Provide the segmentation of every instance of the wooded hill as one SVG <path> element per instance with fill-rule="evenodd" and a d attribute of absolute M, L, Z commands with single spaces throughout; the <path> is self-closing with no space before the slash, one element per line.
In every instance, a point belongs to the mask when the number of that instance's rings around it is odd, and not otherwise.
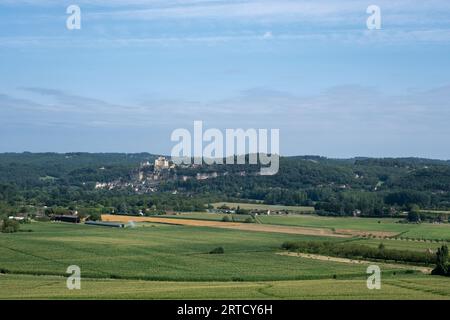
<path fill-rule="evenodd" d="M 9 210 L 14 207 L 30 205 L 63 206 L 116 206 L 125 204 L 129 207 L 143 207 L 163 201 L 164 207 L 173 208 L 184 202 L 188 204 L 186 209 L 197 209 L 212 200 L 243 199 L 261 200 L 269 204 L 298 205 L 313 205 L 320 214 L 387 216 L 414 208 L 440 210 L 450 209 L 450 161 L 413 158 L 368 158 L 332 159 L 316 156 L 281 157 L 279 173 L 272 176 L 258 176 L 259 166 L 251 165 L 205 165 L 194 168 L 175 169 L 175 174 L 195 177 L 197 173 L 216 172 L 218 177 L 203 180 L 191 179 L 185 181 L 172 179 L 161 182 L 156 193 L 137 196 L 131 189 L 108 191 L 95 189 L 95 183 L 117 180 L 130 181 L 134 178 L 133 172 L 145 161 L 153 162 L 156 156 L 148 153 L 131 154 L 109 153 L 69 153 L 65 154 L 49 153 L 0 153 L 0 207 Z M 178 195 L 171 195 L 174 190 L 178 191 Z"/>

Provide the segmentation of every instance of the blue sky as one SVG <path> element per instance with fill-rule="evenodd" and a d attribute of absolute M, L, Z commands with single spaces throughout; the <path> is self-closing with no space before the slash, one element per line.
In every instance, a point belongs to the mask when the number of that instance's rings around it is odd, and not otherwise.
<path fill-rule="evenodd" d="M 2 0 L 0 4 L 0 152 L 44 151 L 135 152 L 169 153 L 173 145 L 169 134 L 176 128 L 192 128 L 194 120 L 203 120 L 205 128 L 280 128 L 281 153 L 286 155 L 315 154 L 333 157 L 369 156 L 414 156 L 450 159 L 450 2 L 445 0 L 366 1 L 210 0 L 114 0 L 72 1 L 50 0 Z M 81 7 L 81 30 L 66 30 L 66 9 L 71 3 Z M 366 8 L 373 3 L 381 8 L 382 30 L 368 30 Z"/>

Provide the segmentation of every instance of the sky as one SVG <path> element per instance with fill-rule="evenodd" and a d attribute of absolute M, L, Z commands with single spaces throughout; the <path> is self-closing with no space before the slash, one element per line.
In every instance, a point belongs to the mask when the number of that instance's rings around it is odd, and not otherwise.
<path fill-rule="evenodd" d="M 450 0 L 372 0 L 368 1 L 352 0 L 147 0 L 0 0 L 0 152 L 146 152 L 167 155 L 175 144 L 170 139 L 171 132 L 179 127 L 193 131 L 193 120 L 202 120 L 204 128 L 280 129 L 280 149 L 282 155 L 317 155 L 342 158 L 358 156 L 385 157 L 420 157 L 450 159 Z M 66 25 L 68 5 L 78 5 L 81 10 L 81 30 L 68 30 Z M 381 29 L 368 30 L 366 23 L 368 5 L 377 5 L 381 11 Z"/>

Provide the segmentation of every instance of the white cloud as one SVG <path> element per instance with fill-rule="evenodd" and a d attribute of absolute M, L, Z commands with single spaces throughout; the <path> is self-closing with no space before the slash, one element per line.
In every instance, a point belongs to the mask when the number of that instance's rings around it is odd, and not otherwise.
<path fill-rule="evenodd" d="M 269 39 L 273 38 L 273 35 L 271 31 L 267 31 L 267 33 L 266 31 L 262 37 L 264 39 Z"/>
<path fill-rule="evenodd" d="M 74 39 L 71 37 L 0 37 L 0 47 L 8 48 L 27 47 L 56 47 L 61 48 L 66 47 L 87 48 L 110 47 L 144 47 L 156 45 L 173 45 L 194 43 L 220 44 L 232 42 L 245 42 L 267 40 L 268 39 L 287 42 L 292 41 L 311 41 L 327 43 L 344 43 L 361 45 L 386 44 L 392 44 L 396 45 L 426 43 L 450 43 L 450 29 L 394 30 L 378 30 L 348 29 L 346 30 L 316 31 L 308 30 L 304 32 L 290 33 L 278 33 L 266 32 L 262 34 L 255 32 L 250 32 L 221 35 L 200 35 L 196 34 L 188 35 L 152 37 L 148 36 L 136 37 L 112 37 L 80 38 Z"/>
<path fill-rule="evenodd" d="M 206 120 L 224 124 L 240 122 L 278 123 L 280 125 L 294 127 L 300 125 L 305 128 L 320 128 L 334 123 L 335 128 L 342 126 L 347 128 L 364 127 L 370 124 L 385 127 L 407 128 L 414 123 L 414 130 L 424 129 L 435 130 L 447 128 L 445 124 L 450 117 L 450 86 L 424 91 L 412 91 L 394 95 L 386 95 L 373 88 L 349 85 L 331 88 L 318 95 L 300 96 L 285 92 L 260 88 L 256 88 L 243 91 L 238 95 L 227 99 L 203 102 L 176 100 L 149 100 L 141 104 L 120 105 L 102 100 L 68 93 L 58 90 L 39 88 L 23 88 L 28 92 L 37 94 L 36 99 L 32 100 L 20 99 L 6 95 L 0 95 L 0 103 L 10 116 L 14 116 L 13 110 L 19 110 L 21 114 L 46 114 L 50 121 L 73 121 L 81 126 L 85 125 L 85 119 L 101 118 L 103 122 L 115 125 L 145 125 L 151 122 L 157 124 L 161 123 L 190 121 L 200 116 Z M 44 104 L 39 99 L 40 95 L 53 97 L 53 102 Z"/>
<path fill-rule="evenodd" d="M 280 128 L 284 153 L 295 154 L 316 154 L 336 156 L 372 155 L 379 156 L 390 156 L 407 155 L 446 158 L 450 157 L 447 146 L 450 129 L 447 123 L 450 116 L 450 85 L 423 91 L 411 90 L 397 95 L 385 94 L 373 88 L 348 85 L 331 88 L 319 94 L 311 95 L 300 95 L 263 88 L 249 89 L 227 99 L 202 102 L 175 100 L 149 100 L 140 104 L 120 105 L 102 100 L 45 88 L 28 88 L 26 92 L 37 94 L 36 99 L 23 99 L 0 94 L 0 128 L 14 141 L 16 134 L 28 141 L 40 141 L 40 131 L 52 132 L 67 150 L 67 141 L 73 141 L 69 146 L 71 151 L 83 149 L 93 141 L 103 141 L 97 147 L 91 146 L 93 151 L 102 150 L 106 132 L 113 134 L 112 148 L 116 150 L 127 150 L 131 141 L 147 150 L 152 137 L 159 135 L 158 145 L 169 150 L 170 140 L 170 131 L 176 128 L 191 128 L 194 120 L 204 120 L 205 127 L 228 128 Z M 38 99 L 42 95 L 53 98 L 53 102 L 45 104 Z M 77 145 L 80 133 L 85 133 L 83 145 Z M 116 142 L 126 135 L 128 141 Z M 13 144 L 17 150 L 20 141 Z"/>
<path fill-rule="evenodd" d="M 281 41 L 300 40 L 352 42 L 360 43 L 389 42 L 393 43 L 414 42 L 450 42 L 450 1 L 442 0 L 401 0 L 397 1 L 379 0 L 375 3 L 382 8 L 382 29 L 371 33 L 366 28 L 366 3 L 354 0 L 335 1 L 331 0 L 299 1 L 289 0 L 216 0 L 212 1 L 192 0 L 129 0 L 117 0 L 113 1 L 99 0 L 79 0 L 75 2 L 82 7 L 82 18 L 86 27 L 78 37 L 69 37 L 64 29 L 50 36 L 46 27 L 41 34 L 33 27 L 33 36 L 28 35 L 26 28 L 12 35 L 0 37 L 0 47 L 39 46 L 74 46 L 81 47 L 108 46 L 139 46 L 169 44 L 184 42 L 217 43 L 233 41 L 254 41 L 272 39 Z M 59 17 L 53 9 L 46 17 L 27 13 L 20 19 L 40 28 L 46 23 L 52 24 L 65 15 L 64 10 Z M 28 0 L 10 1 L 3 1 L 0 5 L 17 6 L 49 6 L 60 7 L 73 2 L 50 0 Z M 142 23 L 148 24 L 148 28 L 143 28 Z M 11 20 L 12 25 L 18 22 Z M 124 32 L 117 32 L 118 28 Z"/>

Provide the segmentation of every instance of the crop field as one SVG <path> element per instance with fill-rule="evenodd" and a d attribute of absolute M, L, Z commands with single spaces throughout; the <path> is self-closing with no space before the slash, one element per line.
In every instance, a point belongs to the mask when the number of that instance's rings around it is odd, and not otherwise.
<path fill-rule="evenodd" d="M 378 247 L 382 243 L 388 249 L 408 250 L 415 251 L 424 252 L 428 250 L 436 251 L 440 247 L 445 244 L 449 244 L 446 242 L 425 242 L 412 240 L 386 239 L 357 239 L 350 242 L 365 245 L 372 247 Z"/>
<path fill-rule="evenodd" d="M 450 224 L 446 223 L 440 224 L 423 223 L 419 224 L 411 224 L 399 223 L 400 219 L 390 218 L 370 218 L 348 217 L 325 217 L 314 215 L 300 215 L 276 216 L 278 215 L 264 216 L 262 215 L 257 218 L 263 223 L 268 224 L 289 225 L 293 226 L 314 227 L 335 229 L 348 230 L 377 231 L 395 233 L 400 237 L 416 239 L 443 240 L 441 239 L 450 241 Z"/>
<path fill-rule="evenodd" d="M 237 208 L 238 206 L 242 209 L 246 209 L 251 210 L 251 209 L 258 210 L 269 210 L 273 211 L 284 210 L 294 212 L 308 213 L 312 213 L 315 211 L 314 207 L 302 206 L 291 206 L 275 205 L 271 205 L 256 203 L 247 203 L 227 202 L 219 202 L 211 204 L 216 208 L 221 207 L 219 206 L 225 205 L 231 208 Z"/>
<path fill-rule="evenodd" d="M 450 299 L 450 283 L 449 279 L 435 278 L 430 276 L 410 275 L 383 278 L 381 290 L 368 290 L 365 284 L 365 279 L 325 279 L 301 281 L 297 280 L 291 281 L 223 282 L 189 282 L 126 280 L 120 279 L 90 279 L 82 280 L 81 290 L 68 290 L 65 286 L 66 278 L 54 276 L 5 275 L 0 275 L 0 299 L 187 299 L 219 299 L 223 300 L 232 299 L 382 299 Z"/>
<path fill-rule="evenodd" d="M 308 260 L 299 263 L 298 259 L 276 256 L 283 241 L 289 240 L 298 241 L 328 238 L 276 233 L 248 232 L 214 228 L 164 225 L 153 225 L 128 229 L 114 229 L 101 227 L 60 223 L 34 223 L 29 227 L 33 232 L 22 232 L 15 234 L 1 234 L 0 257 L 0 268 L 7 273 L 58 275 L 64 275 L 68 265 L 75 264 L 81 267 L 85 276 L 91 277 L 122 278 L 156 280 L 214 280 L 219 281 L 242 280 L 269 280 L 325 278 L 338 274 L 344 276 L 364 275 L 365 270 L 352 268 L 344 264 L 333 263 L 320 265 Z M 210 250 L 222 245 L 226 253 L 222 255 L 209 254 Z"/>
<path fill-rule="evenodd" d="M 190 298 L 195 299 L 346 299 L 450 299 L 450 281 L 445 278 L 422 274 L 404 265 L 377 263 L 382 270 L 383 290 L 368 290 L 366 286 L 366 264 L 352 264 L 334 261 L 322 261 L 295 256 L 281 255 L 280 245 L 286 241 L 301 241 L 324 240 L 340 242 L 351 241 L 373 241 L 372 245 L 376 246 L 379 240 L 339 238 L 215 228 L 200 226 L 174 225 L 149 222 L 136 223 L 136 227 L 123 229 L 50 222 L 35 222 L 23 226 L 22 232 L 11 234 L 0 234 L 0 299 L 17 298 L 42 299 L 105 298 L 162 299 Z M 82 290 L 68 290 L 65 286 L 66 269 L 70 265 L 77 265 L 81 268 Z M 404 243 L 411 246 L 428 244 L 415 241 L 383 240 L 386 245 Z M 225 252 L 221 254 L 209 254 L 212 249 L 223 246 Z"/>

